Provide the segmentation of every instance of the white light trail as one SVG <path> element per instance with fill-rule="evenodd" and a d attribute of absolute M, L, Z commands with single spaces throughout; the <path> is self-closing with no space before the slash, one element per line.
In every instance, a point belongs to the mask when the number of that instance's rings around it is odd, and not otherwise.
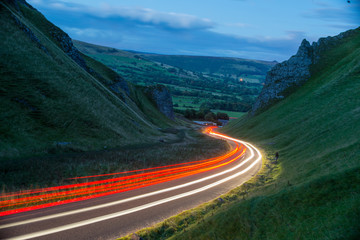
<path fill-rule="evenodd" d="M 258 156 L 250 166 L 245 169 L 230 176 L 213 183 L 194 190 L 156 201 L 154 202 L 143 205 L 115 213 L 102 216 L 66 225 L 46 230 L 15 237 L 10 239 L 26 239 L 38 237 L 63 231 L 107 220 L 129 214 L 175 200 L 201 192 L 221 184 L 237 177 L 247 172 L 260 162 L 261 162 L 262 156 L 259 150 L 249 143 L 236 139 L 215 133 L 209 133 L 211 134 L 243 144 L 250 150 L 250 156 L 236 166 L 232 168 L 216 174 L 184 184 L 138 196 L 92 207 L 76 210 L 66 212 L 33 219 L 9 224 L 1 225 L 0 229 L 27 224 L 75 214 L 98 209 L 124 203 L 135 200 L 171 191 L 179 189 L 217 177 L 233 171 L 239 168 L 252 159 L 255 155 L 253 149 L 255 150 Z"/>

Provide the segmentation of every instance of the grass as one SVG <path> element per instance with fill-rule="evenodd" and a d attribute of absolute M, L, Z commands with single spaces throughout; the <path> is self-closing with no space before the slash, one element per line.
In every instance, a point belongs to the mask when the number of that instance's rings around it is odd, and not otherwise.
<path fill-rule="evenodd" d="M 159 223 L 152 227 L 141 230 L 137 234 L 145 239 L 168 239 L 177 236 L 181 239 L 188 239 L 183 235 L 193 226 L 197 226 L 207 221 L 220 211 L 231 206 L 238 201 L 248 199 L 254 194 L 255 190 L 265 186 L 269 186 L 277 177 L 281 171 L 280 167 L 272 158 L 273 152 L 265 152 L 266 158 L 263 159 L 263 166 L 257 175 L 246 183 L 239 187 L 234 189 L 228 193 L 220 196 L 223 200 L 221 202 L 216 199 L 210 202 L 203 204 L 196 208 L 182 212 L 182 213 L 168 219 L 163 222 Z M 127 240 L 132 239 L 132 234 L 121 238 L 118 240 Z"/>
<path fill-rule="evenodd" d="M 4 47 L 0 49 L 0 71 L 1 75 L 0 96 L 0 137 L 0 184 L 4 193 L 14 191 L 51 186 L 69 183 L 67 179 L 72 177 L 122 171 L 210 157 L 219 152 L 226 151 L 227 147 L 223 142 L 205 138 L 196 133 L 190 133 L 186 129 L 170 130 L 175 123 L 167 119 L 144 94 L 139 87 L 129 84 L 129 95 L 122 90 L 111 92 L 109 88 L 121 78 L 115 72 L 104 65 L 86 56 L 82 56 L 93 72 L 89 73 L 80 67 L 59 48 L 59 43 L 51 37 L 50 30 L 55 27 L 38 12 L 20 3 L 21 13 L 4 3 L 0 3 L 0 22 L 2 26 L 0 36 Z M 179 119 L 175 124 L 184 125 Z M 30 35 L 21 29 L 27 29 Z M 20 20 L 16 24 L 15 17 Z M 37 43 L 41 44 L 41 49 Z"/>
<path fill-rule="evenodd" d="M 353 182 L 354 179 L 360 180 L 358 172 L 356 170 L 337 175 L 324 177 L 315 182 L 295 187 L 289 187 L 276 194 L 266 197 L 260 196 L 251 198 L 229 206 L 225 206 L 210 217 L 206 217 L 197 223 L 189 227 L 186 232 L 179 233 L 168 239 L 287 239 L 357 239 L 360 235 L 360 230 L 359 226 L 355 224 L 360 216 L 358 205 L 360 203 L 359 184 Z M 145 238 L 148 239 L 160 239 L 158 238 Z"/>
<path fill-rule="evenodd" d="M 85 54 L 101 62 L 120 74 L 133 83 L 144 86 L 159 83 L 167 86 L 172 94 L 175 98 L 174 104 L 179 104 L 176 99 L 184 98 L 186 99 L 191 98 L 201 103 L 206 102 L 217 104 L 221 110 L 247 111 L 261 90 L 266 71 L 271 68 L 272 63 L 266 62 L 216 58 L 217 63 L 224 62 L 225 66 L 214 73 L 202 72 L 193 72 L 188 69 L 176 67 L 152 61 L 147 59 L 148 55 L 143 55 L 90 44 L 82 42 L 75 41 L 76 46 Z M 239 103 L 238 105 L 245 104 L 247 109 L 242 109 L 238 106 L 223 106 L 223 102 Z M 176 59 L 179 57 L 186 61 L 192 61 L 191 58 L 179 56 L 167 56 Z M 201 64 L 206 64 L 206 61 L 212 61 L 214 58 L 200 58 L 205 61 Z M 239 81 L 240 75 L 244 82 Z M 232 73 L 234 70 L 238 75 Z M 229 73 L 225 74 L 226 71 L 230 71 Z"/>
<path fill-rule="evenodd" d="M 70 180 L 69 178 L 77 177 L 112 173 L 154 167 L 172 164 L 205 159 L 217 156 L 226 153 L 229 147 L 225 141 L 214 139 L 204 135 L 190 128 L 184 128 L 178 129 L 172 128 L 162 129 L 165 135 L 150 144 L 130 145 L 118 148 L 112 149 L 107 148 L 100 151 L 96 151 L 80 153 L 56 154 L 50 157 L 49 156 L 27 159 L 4 161 L 2 165 L 6 171 L 0 174 L 0 183 L 2 187 L 2 194 L 6 195 L 10 192 L 54 186 L 78 183 L 78 180 Z"/>
<path fill-rule="evenodd" d="M 360 100 L 360 31 L 358 28 L 354 34 L 339 42 L 337 47 L 331 49 L 321 55 L 321 62 L 312 68 L 312 78 L 304 85 L 284 100 L 252 118 L 245 116 L 238 120 L 231 121 L 223 131 L 228 134 L 254 143 L 271 157 L 277 150 L 280 154 L 278 168 L 262 186 L 262 176 L 254 182 L 260 186 L 251 190 L 245 199 L 241 199 L 241 192 L 235 194 L 235 201 L 217 209 L 203 214 L 201 218 L 191 221 L 191 216 L 204 209 L 203 207 L 196 208 L 166 221 L 152 228 L 143 230 L 137 233 L 147 239 L 360 239 L 360 226 L 358 222 L 360 215 L 360 138 L 359 112 Z"/>
<path fill-rule="evenodd" d="M 66 147 L 57 150 L 71 151 L 86 151 L 100 149 L 105 146 L 112 147 L 138 143 L 151 142 L 152 136 L 161 134 L 156 128 L 172 125 L 147 100 L 143 100 L 142 111 L 129 96 L 122 92 L 118 94 L 110 91 L 108 87 L 116 81 L 116 73 L 107 68 L 103 65 L 90 59 L 86 59 L 88 63 L 100 77 L 96 78 L 80 67 L 62 51 L 51 37 L 50 30 L 54 26 L 45 19 L 40 13 L 21 4 L 22 15 L 2 3 L 0 7 L 1 14 L 0 19 L 2 27 L 0 33 L 3 46 L 0 50 L 1 97 L 0 106 L 1 113 L 0 124 L 0 131 L 2 135 L 0 142 L 0 159 L 24 158 L 49 154 L 58 143 L 67 143 Z M 29 37 L 14 20 L 14 16 L 20 20 L 33 34 L 47 51 L 44 51 L 37 46 L 36 42 Z M 133 89 L 133 95 L 140 94 L 137 89 Z"/>

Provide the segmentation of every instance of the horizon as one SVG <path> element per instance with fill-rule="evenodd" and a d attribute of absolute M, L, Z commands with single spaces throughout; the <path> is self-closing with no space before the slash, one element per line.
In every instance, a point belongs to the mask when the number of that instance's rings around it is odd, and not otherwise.
<path fill-rule="evenodd" d="M 44 14 L 46 18 L 53 22 L 69 34 L 71 38 L 93 44 L 110 47 L 122 50 L 169 55 L 227 57 L 280 62 L 295 54 L 302 40 L 306 39 L 311 43 L 322 37 L 333 36 L 345 31 L 359 27 L 360 23 L 360 0 L 351 1 L 339 0 L 326 1 L 310 0 L 298 2 L 290 2 L 283 0 L 279 0 L 275 3 L 264 0 L 251 1 L 245 0 L 227 0 L 225 4 L 218 0 L 204 1 L 206 0 L 174 2 L 163 0 L 134 0 L 130 2 L 109 1 L 55 0 L 46 1 L 40 0 L 28 0 L 28 2 Z"/>

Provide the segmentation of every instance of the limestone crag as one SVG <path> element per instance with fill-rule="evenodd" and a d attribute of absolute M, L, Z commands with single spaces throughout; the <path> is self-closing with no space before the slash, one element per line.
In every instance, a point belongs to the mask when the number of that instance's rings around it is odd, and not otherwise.
<path fill-rule="evenodd" d="M 128 84 L 123 78 L 118 75 L 117 75 L 114 82 L 115 82 L 114 84 L 109 87 L 114 91 L 118 93 L 120 93 L 118 89 L 120 88 L 120 89 L 124 90 L 127 94 L 128 95 L 130 94 L 130 90 Z"/>
<path fill-rule="evenodd" d="M 89 72 L 89 69 L 86 64 L 85 60 L 81 57 L 80 53 L 77 49 L 73 44 L 72 39 L 64 32 L 59 28 L 55 26 L 52 26 L 50 33 L 59 45 L 62 50 L 71 58 L 81 67 L 87 71 Z"/>
<path fill-rule="evenodd" d="M 297 88 L 305 83 L 311 76 L 311 72 L 310 70 L 311 66 L 319 62 L 323 53 L 328 50 L 339 44 L 340 41 L 356 32 L 353 29 L 333 37 L 320 38 L 317 42 L 313 42 L 311 46 L 305 38 L 302 42 L 296 54 L 292 56 L 289 60 L 285 61 L 274 66 L 267 74 L 264 87 L 252 108 L 249 114 L 254 115 L 258 110 L 267 108 L 276 102 L 286 97 Z"/>
<path fill-rule="evenodd" d="M 154 86 L 150 86 L 146 91 L 146 92 L 156 104 L 159 110 L 166 116 L 171 119 L 175 119 L 174 115 L 172 97 L 169 91 L 165 86 L 161 85 L 158 85 Z"/>
<path fill-rule="evenodd" d="M 96 73 L 93 69 L 88 66 L 87 65 L 84 59 L 81 55 L 79 51 L 74 45 L 72 40 L 67 33 L 66 33 L 59 28 L 55 26 L 53 26 L 50 32 L 52 36 L 56 41 L 62 50 L 71 58 L 81 67 L 96 78 L 102 78 L 100 74 Z M 116 93 L 120 93 L 118 89 L 118 87 L 122 89 L 129 95 L 130 90 L 128 84 L 123 78 L 118 75 L 115 78 L 114 83 L 115 81 L 114 85 L 110 86 L 111 90 L 115 91 Z"/>
<path fill-rule="evenodd" d="M 304 39 L 296 55 L 293 56 L 288 60 L 274 66 L 267 74 L 264 87 L 252 108 L 252 112 L 255 112 L 259 109 L 263 108 L 269 104 L 279 99 L 284 98 L 284 91 L 289 88 L 295 86 L 299 86 L 303 84 L 310 76 L 309 66 L 312 64 L 312 55 L 313 51 L 308 41 Z"/>
<path fill-rule="evenodd" d="M 72 40 L 69 35 L 55 25 L 50 24 L 50 31 L 51 38 L 53 42 L 82 68 L 100 81 L 104 79 L 102 76 L 87 65 L 86 62 L 79 51 L 74 45 Z M 43 50 L 48 56 L 49 54 L 48 49 L 44 45 L 30 28 L 22 21 L 21 17 L 19 18 L 13 15 L 12 17 L 15 22 L 19 27 L 31 40 L 31 41 L 35 42 L 39 49 Z M 120 76 L 115 73 L 113 84 L 108 86 L 112 91 L 116 93 L 121 97 L 121 88 L 128 95 L 130 94 L 130 90 L 127 81 Z M 21 10 L 20 5 L 25 5 L 35 11 L 38 11 L 30 5 L 24 0 L 3 0 L 13 7 L 17 13 L 21 16 L 23 15 Z"/>

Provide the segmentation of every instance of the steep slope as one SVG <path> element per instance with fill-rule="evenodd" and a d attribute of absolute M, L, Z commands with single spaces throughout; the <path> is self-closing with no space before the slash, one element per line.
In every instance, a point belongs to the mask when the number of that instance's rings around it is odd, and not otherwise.
<path fill-rule="evenodd" d="M 125 144 L 151 141 L 151 137 L 160 134 L 157 130 L 159 126 L 167 126 L 171 123 L 159 112 L 150 100 L 144 100 L 141 110 L 131 97 L 138 95 L 145 96 L 110 69 L 99 63 L 83 55 L 74 47 L 70 38 L 61 30 L 46 20 L 42 14 L 23 1 L 8 0 L 0 3 L 0 17 L 2 46 L 0 50 L 0 72 L 1 76 L 0 95 L 0 110 L 1 114 L 0 123 L 0 158 L 22 157 L 34 155 L 40 155 L 60 151 L 80 151 L 125 145 Z"/>
<path fill-rule="evenodd" d="M 339 44 L 343 39 L 354 35 L 357 31 L 350 30 L 333 37 L 320 38 L 318 42 L 313 42 L 311 46 L 305 38 L 302 42 L 296 54 L 288 60 L 276 65 L 267 73 L 264 86 L 260 94 L 252 108 L 251 113 L 254 114 L 269 107 L 273 104 L 290 95 L 295 90 L 306 82 L 311 76 L 311 67 L 318 63 L 324 53 L 329 49 Z"/>
<path fill-rule="evenodd" d="M 262 172 L 253 181 L 221 198 L 224 199 L 222 206 L 215 210 L 221 204 L 216 201 L 212 204 L 185 214 L 186 218 L 177 217 L 167 221 L 153 230 L 146 230 L 138 233 L 146 239 L 300 239 L 360 239 L 360 137 L 360 27 L 341 38 L 328 39 L 326 45 L 320 44 L 319 47 L 324 49 L 317 62 L 310 67 L 310 78 L 300 87 L 293 89 L 293 93 L 276 104 L 252 117 L 246 117 L 231 122 L 222 130 L 228 134 L 252 142 L 262 149 L 265 157 Z M 278 164 L 273 160 L 275 152 L 279 152 L 280 156 Z"/>
<path fill-rule="evenodd" d="M 190 235 L 194 236 L 203 235 L 199 239 L 208 239 L 212 232 L 219 231 L 220 236 L 226 236 L 230 233 L 240 238 L 265 239 L 355 239 L 360 236 L 360 228 L 358 221 L 360 214 L 360 137 L 360 109 L 360 28 L 350 35 L 338 41 L 321 55 L 317 63 L 311 67 L 311 78 L 300 88 L 287 98 L 272 107 L 268 110 L 254 117 L 235 121 L 226 128 L 227 133 L 253 142 L 267 151 L 280 153 L 280 164 L 281 172 L 275 182 L 269 183 L 267 187 L 262 189 L 258 196 L 232 207 L 225 212 L 220 214 L 213 219 L 217 223 L 215 228 L 209 232 L 200 233 L 201 226 Z"/>

